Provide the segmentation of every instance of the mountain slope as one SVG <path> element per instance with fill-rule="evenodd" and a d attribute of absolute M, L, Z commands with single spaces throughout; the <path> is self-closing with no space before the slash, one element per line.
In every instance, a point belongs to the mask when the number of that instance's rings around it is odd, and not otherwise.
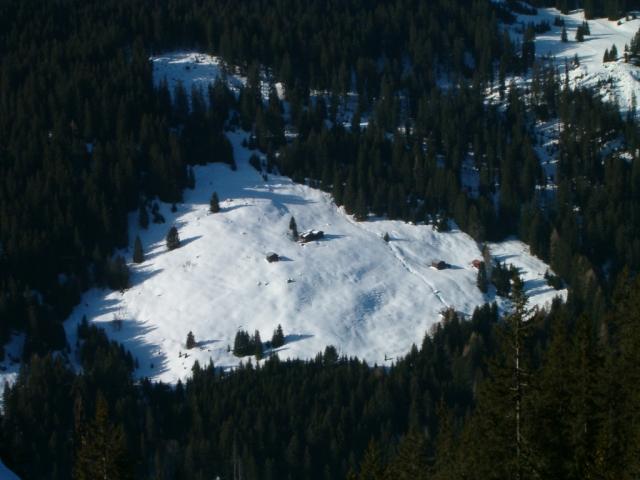
<path fill-rule="evenodd" d="M 440 312 L 449 306 L 466 314 L 494 296 L 483 296 L 476 286 L 476 270 L 469 264 L 480 255 L 476 242 L 463 232 L 438 233 L 430 226 L 416 226 L 397 221 L 374 220 L 357 223 L 334 204 L 326 193 L 293 182 L 286 177 L 272 176 L 267 181 L 247 163 L 251 153 L 240 145 L 246 134 L 230 133 L 238 169 L 234 173 L 227 165 L 213 164 L 196 168 L 196 189 L 185 193 L 185 200 L 173 215 L 166 204 L 160 210 L 169 222 L 139 232 L 146 252 L 146 262 L 133 267 L 132 288 L 121 293 L 92 289 L 66 323 L 68 339 L 74 342 L 76 326 L 83 316 L 105 327 L 109 336 L 122 342 L 140 360 L 138 375 L 171 382 L 189 375 L 194 359 L 227 368 L 240 363 L 228 350 L 238 329 L 259 330 L 265 342 L 279 323 L 283 328 L 288 342 L 276 352 L 282 357 L 309 358 L 331 343 L 344 355 L 356 355 L 373 363 L 406 353 L 413 342 L 420 342 L 428 328 L 441 319 Z M 516 248 L 508 251 L 499 245 L 493 246 L 501 260 L 520 262 L 534 304 L 547 303 L 558 292 L 540 284 L 546 265 L 532 260 L 521 242 L 510 242 Z M 325 238 L 303 245 L 291 240 L 287 227 L 293 215 L 300 230 L 311 228 L 324 230 Z M 172 221 L 178 227 L 183 245 L 177 250 L 167 251 L 164 237 Z M 221 199 L 221 213 L 209 214 L 207 201 L 215 190 Z M 192 330 L 199 345 L 184 357 L 187 332 Z M 264 255 L 271 250 L 283 257 L 279 263 L 267 263 Z M 452 268 L 438 271 L 430 266 L 436 260 L 445 260 Z M 132 236 L 139 230 L 133 214 L 130 220 Z M 120 330 L 113 319 L 122 320 Z M 391 241 L 382 240 L 386 231 Z"/>
<path fill-rule="evenodd" d="M 640 69 L 633 64 L 624 62 L 624 47 L 629 44 L 640 27 L 640 18 L 622 18 L 618 22 L 602 18 L 588 20 L 590 34 L 585 36 L 585 40 L 581 42 L 576 41 L 576 30 L 585 20 L 584 11 L 578 10 L 565 14 L 554 8 L 540 8 L 536 15 L 517 15 L 517 22 L 509 28 L 514 37 L 519 38 L 528 24 L 540 24 L 544 21 L 550 26 L 550 30 L 536 35 L 535 44 L 537 57 L 551 57 L 558 66 L 560 73 L 564 73 L 565 61 L 569 67 L 569 79 L 572 86 L 580 86 L 592 88 L 601 95 L 604 100 L 618 103 L 622 112 L 628 112 L 640 90 Z M 615 43 L 619 60 L 611 62 L 603 63 L 605 50 L 610 50 Z M 556 19 L 560 19 L 564 24 L 567 34 L 567 42 L 561 42 L 562 26 L 553 24 Z M 576 56 L 579 61 L 578 66 L 572 62 Z"/>

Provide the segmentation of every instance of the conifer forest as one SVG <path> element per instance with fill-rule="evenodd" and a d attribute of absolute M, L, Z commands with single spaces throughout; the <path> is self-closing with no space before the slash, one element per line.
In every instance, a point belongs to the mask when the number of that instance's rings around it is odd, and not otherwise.
<path fill-rule="evenodd" d="M 609 42 L 604 54 L 582 54 L 597 41 L 596 27 L 635 25 L 638 0 L 127 0 L 0 0 L 0 382 L 9 368 L 0 403 L 0 463 L 21 479 L 421 480 L 640 479 L 640 126 L 635 99 L 640 91 L 640 21 L 627 44 Z M 203 218 L 225 225 L 234 208 L 259 216 L 217 187 L 245 172 L 234 137 L 242 134 L 251 172 L 259 181 L 287 177 L 296 185 L 320 192 L 356 227 L 380 221 L 426 228 L 435 235 L 463 234 L 479 251 L 473 265 L 450 265 L 444 255 L 418 259 L 430 275 L 474 275 L 460 290 L 472 289 L 482 304 L 460 308 L 450 293 L 431 288 L 443 304 L 438 318 L 415 318 L 415 325 L 426 325 L 404 351 L 374 362 L 345 348 L 360 329 L 375 329 L 364 320 L 348 332 L 334 328 L 345 344 L 328 344 L 300 359 L 287 354 L 312 339 L 286 321 L 300 312 L 272 319 L 268 330 L 228 312 L 211 314 L 211 322 L 234 322 L 235 337 L 209 339 L 184 315 L 173 320 L 180 326 L 179 362 L 191 358 L 181 377 L 170 383 L 138 374 L 151 361 L 117 341 L 128 320 L 115 312 L 109 326 L 86 316 L 72 327 L 69 319 L 92 298 L 87 292 L 125 293 L 140 283 L 139 267 L 211 240 L 187 234 L 179 218 L 186 198 L 200 186 L 205 165 L 218 163 L 227 176 L 211 177 L 201 209 Z M 282 210 L 279 246 L 255 253 L 260 270 L 292 268 L 301 262 L 289 253 L 341 242 L 330 223 Z M 170 52 L 199 52 L 219 59 L 220 76 L 202 89 L 154 77 L 154 59 Z M 491 257 L 489 245 L 519 239 L 547 269 L 536 287 L 515 266 Z M 325 294 L 312 289 L 305 294 L 319 314 L 295 323 L 341 325 L 342 318 L 323 318 L 325 306 L 347 296 L 337 289 Z M 609 97 L 619 72 L 630 72 L 629 103 Z M 399 255 L 407 249 L 390 226 L 376 246 Z M 590 62 L 609 75 L 589 85 L 575 71 Z M 202 295 L 223 295 L 231 288 L 227 277 L 219 273 Z M 196 361 L 196 353 L 215 348 L 236 364 Z M 536 288 L 566 293 L 541 306 L 531 301 Z M 562 60 L 543 53 L 547 41 L 572 53 Z M 278 288 L 302 288 L 302 279 L 289 274 Z M 378 305 L 373 295 L 354 315 L 364 317 Z M 256 314 L 287 293 L 278 293 L 270 300 L 255 300 Z M 145 235 L 154 227 L 162 233 L 151 246 Z M 401 264 L 407 276 L 417 275 L 411 263 Z M 365 244 L 353 257 L 367 258 Z M 228 265 L 242 261 L 229 253 Z"/>

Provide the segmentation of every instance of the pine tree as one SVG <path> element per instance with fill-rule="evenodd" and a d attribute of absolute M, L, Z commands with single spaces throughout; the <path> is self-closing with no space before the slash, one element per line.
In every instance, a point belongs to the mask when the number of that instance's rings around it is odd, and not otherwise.
<path fill-rule="evenodd" d="M 138 264 L 143 262 L 144 260 L 144 256 L 142 244 L 139 236 L 136 236 L 134 244 L 133 261 L 133 262 Z"/>
<path fill-rule="evenodd" d="M 488 289 L 488 279 L 485 264 L 484 262 L 480 262 L 480 264 L 478 268 L 477 279 L 476 283 L 478 287 L 482 293 L 487 293 Z"/>
<path fill-rule="evenodd" d="M 191 349 L 196 347 L 196 343 L 194 335 L 192 332 L 193 331 L 189 331 L 187 335 L 186 343 L 186 347 L 187 349 Z"/>
<path fill-rule="evenodd" d="M 149 216 L 145 205 L 141 204 L 139 208 L 139 213 L 138 220 L 139 226 L 143 229 L 147 230 L 149 223 Z"/>
<path fill-rule="evenodd" d="M 272 348 L 278 348 L 284 345 L 285 343 L 285 337 L 281 325 L 279 324 L 276 329 L 273 333 L 271 341 Z"/>
<path fill-rule="evenodd" d="M 576 35 L 575 37 L 576 41 L 580 42 L 584 42 L 584 31 L 582 26 L 578 26 L 576 30 Z"/>
<path fill-rule="evenodd" d="M 293 240 L 297 240 L 299 236 L 299 234 L 297 229 L 297 225 L 294 217 L 292 216 L 289 223 L 289 229 L 291 233 Z"/>
<path fill-rule="evenodd" d="M 382 454 L 378 445 L 374 440 L 370 440 L 361 463 L 359 474 L 355 478 L 358 480 L 386 480 L 385 471 L 382 456 Z"/>
<path fill-rule="evenodd" d="M 209 209 L 211 213 L 217 213 L 220 211 L 219 200 L 217 193 L 218 192 L 213 192 L 210 199 L 210 207 Z"/>
<path fill-rule="evenodd" d="M 526 308 L 527 300 L 522 288 L 522 282 L 515 278 L 511 298 L 514 308 L 513 312 L 507 317 L 498 331 L 498 350 L 492 359 L 489 370 L 489 379 L 480 385 L 475 413 L 467 423 L 461 437 L 460 452 L 463 452 L 460 478 L 502 478 L 519 479 L 532 478 L 531 474 L 537 462 L 529 439 L 532 426 L 536 423 L 532 411 L 532 396 L 530 392 L 534 390 L 529 369 L 528 341 L 532 319 L 526 320 L 529 313 Z M 486 462 L 491 458 L 501 458 L 501 462 Z"/>
<path fill-rule="evenodd" d="M 357 221 L 361 221 L 366 220 L 368 214 L 368 210 L 364 193 L 363 189 L 359 189 L 356 200 L 354 208 L 354 217 Z"/>
<path fill-rule="evenodd" d="M 129 287 L 129 280 L 130 276 L 128 267 L 125 260 L 122 256 L 118 256 L 114 259 L 108 259 L 105 261 L 104 276 L 106 282 L 109 287 L 114 290 L 123 290 Z"/>
<path fill-rule="evenodd" d="M 189 167 L 187 173 L 187 187 L 192 190 L 195 189 L 195 175 L 192 167 Z"/>
<path fill-rule="evenodd" d="M 455 436 L 452 413 L 448 411 L 443 400 L 441 400 L 437 410 L 438 422 L 438 431 L 436 445 L 436 453 L 435 462 L 433 470 L 433 480 L 453 480 L 461 477 L 458 467 L 460 462 L 457 457 L 458 449 L 457 450 L 458 442 Z"/>
<path fill-rule="evenodd" d="M 253 346 L 254 350 L 254 354 L 259 361 L 262 358 L 263 352 L 263 347 L 259 331 L 257 330 L 256 330 L 252 339 Z"/>
<path fill-rule="evenodd" d="M 87 426 L 76 426 L 77 431 L 80 432 L 73 475 L 75 480 L 86 480 L 105 479 L 124 480 L 132 478 L 131 463 L 127 457 L 127 451 L 124 432 L 122 426 L 115 426 L 109 421 L 108 405 L 102 394 L 98 393 L 94 420 Z"/>
<path fill-rule="evenodd" d="M 395 480 L 424 480 L 428 479 L 429 465 L 427 461 L 426 442 L 424 437 L 421 433 L 415 432 L 410 432 L 401 440 L 396 453 L 389 464 L 386 470 L 386 476 Z"/>
<path fill-rule="evenodd" d="M 565 43 L 569 41 L 568 40 L 567 31 L 565 26 L 563 26 L 561 34 L 561 41 Z"/>
<path fill-rule="evenodd" d="M 251 353 L 251 340 L 248 332 L 243 330 L 239 330 L 236 334 L 234 341 L 233 351 L 234 355 L 240 357 L 248 355 Z"/>
<path fill-rule="evenodd" d="M 521 479 L 526 468 L 530 467 L 530 459 L 525 447 L 523 419 L 525 413 L 523 407 L 526 390 L 529 386 L 528 379 L 529 374 L 525 362 L 525 343 L 526 335 L 529 325 L 525 324 L 527 313 L 526 307 L 528 300 L 524 291 L 524 286 L 520 277 L 516 276 L 513 282 L 511 299 L 514 306 L 514 312 L 506 318 L 511 334 L 510 344 L 512 348 L 513 376 L 513 383 L 512 387 L 515 422 L 515 473 L 517 479 Z"/>
<path fill-rule="evenodd" d="M 166 245 L 168 250 L 174 250 L 180 246 L 180 240 L 177 228 L 174 226 L 172 226 L 169 231 L 166 237 Z"/>

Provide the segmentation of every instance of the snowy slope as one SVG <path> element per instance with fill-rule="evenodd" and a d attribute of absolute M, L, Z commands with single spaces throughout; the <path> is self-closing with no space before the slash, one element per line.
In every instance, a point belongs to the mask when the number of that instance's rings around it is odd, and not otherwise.
<path fill-rule="evenodd" d="M 413 343 L 419 343 L 432 325 L 441 319 L 441 310 L 451 307 L 469 316 L 476 306 L 496 299 L 494 292 L 484 295 L 476 288 L 476 271 L 470 263 L 481 256 L 477 243 L 463 232 L 438 233 L 431 226 L 376 219 L 356 223 L 324 193 L 279 176 L 269 176 L 267 181 L 247 163 L 251 152 L 241 146 L 246 133 L 229 132 L 238 169 L 234 173 L 227 165 L 215 164 L 195 167 L 196 188 L 184 192 L 184 200 L 173 214 L 169 205 L 160 203 L 160 210 L 168 222 L 140 232 L 135 212 L 130 215 L 130 245 L 139 233 L 145 250 L 145 263 L 131 266 L 131 288 L 123 292 L 94 289 L 87 292 L 64 326 L 70 346 L 75 346 L 77 326 L 83 316 L 104 327 L 109 337 L 122 342 L 140 362 L 136 375 L 173 383 L 188 376 L 195 360 L 228 368 L 243 362 L 227 351 L 238 329 L 259 330 L 263 341 L 269 340 L 274 329 L 281 323 L 288 341 L 277 353 L 282 358 L 311 358 L 332 343 L 341 353 L 381 364 L 406 353 Z M 546 305 L 557 295 L 566 297 L 567 291 L 555 291 L 544 282 L 545 264 L 529 254 L 527 245 L 515 240 L 489 246 L 496 259 L 519 267 L 532 305 Z M 156 81 L 182 82 L 188 92 L 193 84 L 203 88 L 220 74 L 218 59 L 193 53 L 177 53 L 154 58 Z M 288 223 L 293 215 L 300 231 L 311 227 L 326 232 L 323 240 L 301 246 L 288 237 Z M 164 237 L 172 224 L 179 228 L 182 248 L 167 252 Z M 0 364 L 0 378 L 14 379 L 18 366 L 7 360 Z M 220 195 L 222 212 L 209 214 L 208 203 L 213 190 Z M 188 331 L 194 332 L 198 347 L 186 353 L 185 342 Z M 271 250 L 284 257 L 281 262 L 269 264 L 264 257 Z M 440 271 L 431 268 L 432 261 L 443 260 L 452 266 Z M 18 358 L 22 339 L 17 336 L 11 344 Z M 383 233 L 390 233 L 390 242 L 383 241 Z M 130 260 L 132 250 L 121 252 Z M 508 306 L 498 298 L 500 306 Z"/>
<path fill-rule="evenodd" d="M 206 94 L 208 86 L 214 83 L 219 78 L 224 79 L 231 91 L 237 94 L 240 88 L 246 85 L 247 79 L 241 75 L 237 68 L 228 66 L 218 57 L 196 52 L 172 52 L 164 55 L 153 57 L 151 59 L 154 71 L 154 80 L 158 83 L 165 80 L 171 94 L 179 83 L 183 84 L 188 94 L 193 86 Z M 261 86 L 263 96 L 267 100 L 269 93 L 269 85 L 265 78 L 267 74 L 263 72 Z M 280 99 L 284 94 L 284 88 L 281 83 L 276 83 L 275 87 Z"/>
<path fill-rule="evenodd" d="M 225 165 L 218 164 L 196 167 L 196 190 L 185 192 L 185 200 L 173 215 L 166 204 L 160 207 L 168 222 L 139 232 L 147 255 L 144 264 L 133 266 L 132 287 L 123 293 L 100 290 L 89 291 L 66 323 L 68 339 L 73 345 L 77 325 L 83 316 L 105 327 L 109 336 L 122 342 L 140 361 L 139 375 L 173 383 L 189 374 L 193 361 L 208 362 L 210 358 L 217 366 L 232 367 L 241 361 L 227 351 L 238 329 L 259 330 L 265 342 L 279 323 L 283 326 L 288 343 L 277 352 L 281 358 L 311 358 L 331 343 L 343 354 L 356 355 L 371 362 L 385 363 L 385 357 L 403 355 L 440 317 L 440 312 L 449 306 L 469 315 L 474 307 L 494 298 L 482 295 L 475 285 L 476 272 L 469 263 L 480 255 L 476 242 L 463 232 L 438 233 L 429 226 L 416 226 L 397 221 L 374 220 L 358 223 L 334 205 L 327 194 L 273 175 L 266 182 L 248 163 L 249 151 L 240 146 L 245 134 L 230 133 L 238 168 L 234 173 Z M 491 246 L 500 258 L 523 267 L 524 278 L 539 278 L 548 267 L 532 258 L 520 242 Z M 324 230 L 326 238 L 302 246 L 288 237 L 288 223 L 293 214 L 300 230 L 312 228 Z M 535 283 L 530 290 L 533 304 L 548 303 L 559 292 Z M 169 253 L 163 239 L 172 221 L 179 229 L 183 246 Z M 216 215 L 208 213 L 208 200 L 213 190 L 220 196 L 222 211 Z M 200 345 L 183 356 L 187 331 L 192 330 Z M 271 250 L 284 257 L 282 262 L 269 264 L 264 257 Z M 433 260 L 444 260 L 453 267 L 440 271 L 430 268 Z M 119 332 L 112 324 L 114 317 L 124 321 Z M 139 230 L 132 214 L 131 227 L 132 236 Z M 381 237 L 387 231 L 392 239 L 387 243 Z"/>
<path fill-rule="evenodd" d="M 603 18 L 588 20 L 590 35 L 586 35 L 584 43 L 575 41 L 576 28 L 585 20 L 583 10 L 577 10 L 566 15 L 553 8 L 540 8 L 537 15 L 518 15 L 516 24 L 510 27 L 513 34 L 521 38 L 520 34 L 528 23 L 548 22 L 551 27 L 550 31 L 536 35 L 535 44 L 537 57 L 553 57 L 563 73 L 566 60 L 570 62 L 569 79 L 573 86 L 583 86 L 593 88 L 601 94 L 604 100 L 618 103 L 623 113 L 631 108 L 634 94 L 637 98 L 640 91 L 640 69 L 629 63 L 624 63 L 623 55 L 625 44 L 630 44 L 631 40 L 640 27 L 640 18 L 628 21 L 622 17 L 619 26 L 617 21 L 611 21 Z M 615 62 L 602 63 L 605 50 L 610 49 L 615 43 L 619 60 Z M 562 26 L 554 26 L 555 17 L 563 18 L 569 42 L 561 42 Z M 579 66 L 571 65 L 576 54 L 579 60 Z"/>

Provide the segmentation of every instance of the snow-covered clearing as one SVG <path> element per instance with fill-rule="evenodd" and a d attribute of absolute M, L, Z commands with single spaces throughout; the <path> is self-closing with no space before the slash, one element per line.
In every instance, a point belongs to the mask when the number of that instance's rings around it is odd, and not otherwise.
<path fill-rule="evenodd" d="M 189 94 L 193 86 L 206 94 L 207 88 L 219 78 L 226 82 L 231 91 L 237 94 L 241 88 L 246 85 L 247 79 L 238 69 L 227 65 L 218 57 L 196 52 L 176 52 L 151 58 L 154 70 L 154 81 L 159 82 L 166 81 L 169 90 L 172 94 L 178 84 L 182 84 Z M 261 90 L 264 98 L 268 99 L 270 87 L 266 72 L 262 72 L 261 79 Z M 280 99 L 284 98 L 284 86 L 280 83 L 275 83 L 274 87 Z"/>
<path fill-rule="evenodd" d="M 195 167 L 196 188 L 184 192 L 184 200 L 172 214 L 170 205 L 159 203 L 160 213 L 168 220 L 166 224 L 151 224 L 146 231 L 138 228 L 136 212 L 130 215 L 130 249 L 123 254 L 131 261 L 133 240 L 139 234 L 145 251 L 145 262 L 131 265 L 131 288 L 121 292 L 97 289 L 88 291 L 65 324 L 69 345 L 75 349 L 78 324 L 83 317 L 105 328 L 109 337 L 123 343 L 140 363 L 135 375 L 172 383 L 189 376 L 195 359 L 203 364 L 211 360 L 219 367 L 231 368 L 243 361 L 228 351 L 238 330 L 259 331 L 263 342 L 269 340 L 274 329 L 281 323 L 287 343 L 276 351 L 280 358 L 311 358 L 328 345 L 335 345 L 341 354 L 358 357 L 380 365 L 408 352 L 413 343 L 419 343 L 446 307 L 470 316 L 476 306 L 496 299 L 503 309 L 508 305 L 491 291 L 484 296 L 475 285 L 477 272 L 470 263 L 482 257 L 477 244 L 470 236 L 454 228 L 450 233 L 437 232 L 430 226 L 378 219 L 356 222 L 335 205 L 328 194 L 273 174 L 266 180 L 247 162 L 252 152 L 242 146 L 246 132 L 229 132 L 237 165 L 237 172 L 220 163 Z M 519 267 L 532 305 L 547 305 L 555 296 L 566 297 L 566 290 L 555 291 L 542 278 L 548 267 L 529 253 L 527 245 L 515 240 L 489 246 L 497 260 Z M 172 54 L 155 59 L 156 79 L 181 80 L 188 92 L 193 82 L 202 86 L 217 79 L 219 70 L 213 56 L 206 61 L 193 54 Z M 300 231 L 316 228 L 325 232 L 324 238 L 302 245 L 290 239 L 288 225 L 293 215 Z M 164 237 L 172 224 L 178 227 L 182 247 L 167 252 Z M 221 213 L 210 214 L 208 204 L 213 191 L 220 197 Z M 185 344 L 188 331 L 193 331 L 198 347 L 186 351 Z M 10 369 L 0 375 L 10 379 L 18 369 L 7 360 L 0 365 Z M 264 257 L 268 251 L 281 255 L 281 261 L 269 264 Z M 442 260 L 451 267 L 437 271 L 430 264 Z M 170 74 L 177 65 L 166 59 L 179 59 L 179 76 Z M 193 74 L 208 65 L 208 74 Z M 382 238 L 388 232 L 389 243 Z"/>
<path fill-rule="evenodd" d="M 138 232 L 146 251 L 146 262 L 132 266 L 132 287 L 122 293 L 94 289 L 87 293 L 66 324 L 68 339 L 74 342 L 77 324 L 85 314 L 88 319 L 104 326 L 109 336 L 123 343 L 140 360 L 138 375 L 172 383 L 189 375 L 194 360 L 229 368 L 242 361 L 228 351 L 238 329 L 259 330 L 263 341 L 268 340 L 278 324 L 282 324 L 288 343 L 276 351 L 281 358 L 312 358 L 328 344 L 335 345 L 342 354 L 355 355 L 373 363 L 406 353 L 413 342 L 420 342 L 428 328 L 440 319 L 440 312 L 449 306 L 468 315 L 475 307 L 495 297 L 482 295 L 476 286 L 476 272 L 470 263 L 481 256 L 476 242 L 463 232 L 438 233 L 429 226 L 382 220 L 356 222 L 333 203 L 329 195 L 279 176 L 270 176 L 267 181 L 247 163 L 251 152 L 240 146 L 245 133 L 230 133 L 238 169 L 235 173 L 227 165 L 215 164 L 196 167 L 196 189 L 185 191 L 185 199 L 173 215 L 168 205 L 161 205 L 161 212 L 169 222 L 140 232 L 133 213 L 130 220 L 132 237 Z M 556 295 L 565 296 L 542 283 L 546 265 L 529 255 L 524 244 L 515 241 L 491 246 L 498 259 L 520 266 L 533 304 L 546 304 Z M 325 231 L 324 239 L 303 245 L 293 241 L 288 234 L 290 216 L 294 216 L 301 231 L 310 227 Z M 166 249 L 164 237 L 171 224 L 178 225 L 183 246 L 173 252 Z M 219 214 L 208 213 L 208 201 L 213 190 L 219 193 L 222 210 Z M 199 347 L 186 351 L 185 342 L 188 331 L 193 331 Z M 430 267 L 433 260 L 444 260 L 452 267 L 441 272 Z M 279 263 L 267 263 L 264 255 L 272 250 L 283 258 Z M 114 317 L 123 321 L 119 331 L 113 323 Z M 384 232 L 389 232 L 390 242 L 383 241 Z"/>
<path fill-rule="evenodd" d="M 622 112 L 626 112 L 631 108 L 634 97 L 638 97 L 640 89 L 640 69 L 631 63 L 624 63 L 624 46 L 630 44 L 633 37 L 640 27 L 640 18 L 627 20 L 623 17 L 619 22 L 601 18 L 588 20 L 590 34 L 585 36 L 585 42 L 576 42 L 576 29 L 585 20 L 583 10 L 577 10 L 566 15 L 554 8 L 539 8 L 537 15 L 517 15 L 517 23 L 509 27 L 514 36 L 520 39 L 526 25 L 547 22 L 550 26 L 550 30 L 536 35 L 535 45 L 537 57 L 550 57 L 558 66 L 563 74 L 565 62 L 569 62 L 569 76 L 571 85 L 589 87 L 600 93 L 605 101 L 617 102 Z M 610 50 L 615 43 L 618 54 L 618 61 L 603 63 L 604 50 Z M 561 42 L 562 26 L 553 25 L 556 18 L 563 19 L 569 41 Z M 572 62 L 576 55 L 580 66 L 574 66 Z"/>

